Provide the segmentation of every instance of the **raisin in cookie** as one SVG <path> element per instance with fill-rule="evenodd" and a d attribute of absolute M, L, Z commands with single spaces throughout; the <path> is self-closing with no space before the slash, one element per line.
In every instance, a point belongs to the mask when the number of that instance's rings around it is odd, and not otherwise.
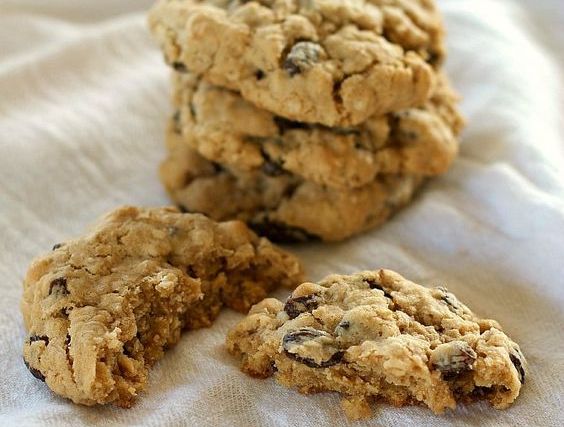
<path fill-rule="evenodd" d="M 272 298 L 266 299 L 252 308 L 248 316 L 228 333 L 227 349 L 242 360 L 242 371 L 259 378 L 273 376 L 283 385 L 296 388 L 303 393 L 334 391 L 341 393 L 343 407 L 348 416 L 354 419 L 370 416 L 370 402 L 383 401 L 398 406 L 410 404 L 425 404 L 436 413 L 455 408 L 458 403 L 485 399 L 498 409 L 507 408 L 517 397 L 524 382 L 527 365 L 518 345 L 505 335 L 496 321 L 479 318 L 443 287 L 428 288 L 417 285 L 388 269 L 345 276 L 337 275 L 329 276 L 317 284 L 307 283 L 300 285 L 284 303 Z"/>
<path fill-rule="evenodd" d="M 246 99 L 259 107 L 291 120 L 334 126 L 347 126 L 359 124 L 370 117 L 419 105 L 429 98 L 434 82 L 434 69 L 427 61 L 435 62 L 442 56 L 441 25 L 433 2 L 420 0 L 387 1 L 347 0 L 308 1 L 298 0 L 232 1 L 162 0 L 154 8 L 149 17 L 150 28 L 164 51 L 166 60 L 178 71 L 191 71 L 214 85 L 238 91 Z"/>
<path fill-rule="evenodd" d="M 462 126 L 462 120 L 456 108 L 457 98 L 444 75 L 440 75 L 439 82 L 431 99 L 420 107 L 380 116 L 374 116 L 358 126 L 345 128 L 335 128 L 289 121 L 254 106 L 235 92 L 207 84 L 190 73 L 182 74 L 175 73 L 173 80 L 176 125 L 184 137 L 186 143 L 209 160 L 243 171 L 261 170 L 268 175 L 275 175 L 287 171 L 315 183 L 341 189 L 354 188 L 369 184 L 377 175 L 394 173 L 433 176 L 446 172 L 458 152 L 458 135 Z"/>
<path fill-rule="evenodd" d="M 32 374 L 45 382 L 56 393 L 78 403 L 88 405 L 111 403 L 128 408 L 147 383 L 148 368 L 163 356 L 164 350 L 177 342 L 182 329 L 208 326 L 224 305 L 244 312 L 278 285 L 294 286 L 300 281 L 302 271 L 297 259 L 258 237 L 239 221 L 216 223 L 201 215 L 180 213 L 174 208 L 145 208 L 125 207 L 108 214 L 87 236 L 56 245 L 51 253 L 34 261 L 25 277 L 22 311 L 29 334 L 24 346 L 24 360 Z"/>
<path fill-rule="evenodd" d="M 236 172 L 205 159 L 187 146 L 171 126 L 167 136 L 169 155 L 160 168 L 161 179 L 170 196 L 177 205 L 186 211 L 203 213 L 217 220 L 240 219 L 246 222 L 257 232 L 279 242 L 291 242 L 318 239 L 330 241 L 341 240 L 384 222 L 401 207 L 410 201 L 415 192 L 422 182 L 422 178 L 415 175 L 381 175 L 368 184 L 361 187 L 345 191 L 318 185 L 288 173 L 281 173 L 275 176 L 261 172 Z"/>

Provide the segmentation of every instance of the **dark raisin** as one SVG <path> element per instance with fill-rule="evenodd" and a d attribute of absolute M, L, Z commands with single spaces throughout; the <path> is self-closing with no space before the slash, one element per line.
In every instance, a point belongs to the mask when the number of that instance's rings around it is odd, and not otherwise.
<path fill-rule="evenodd" d="M 313 42 L 303 41 L 295 44 L 290 50 L 283 63 L 284 70 L 292 77 L 305 71 L 313 66 L 324 52 L 322 47 L 318 44 Z"/>
<path fill-rule="evenodd" d="M 285 174 L 285 171 L 280 164 L 271 160 L 266 160 L 266 159 L 261 168 L 261 171 L 266 175 L 275 177 L 278 176 Z"/>
<path fill-rule="evenodd" d="M 64 247 L 64 243 L 58 243 L 56 244 L 52 247 L 52 249 L 53 251 L 58 249 L 62 247 L 63 245 Z"/>
<path fill-rule="evenodd" d="M 45 346 L 49 344 L 49 340 L 48 336 L 42 336 L 34 335 L 29 337 L 29 341 L 30 343 L 38 341 L 43 341 L 45 342 Z"/>
<path fill-rule="evenodd" d="M 369 285 L 370 289 L 376 289 L 384 292 L 384 295 L 388 298 L 392 298 L 391 294 L 385 289 L 383 287 L 376 278 L 372 278 L 368 279 L 363 280 Z"/>
<path fill-rule="evenodd" d="M 459 315 L 459 312 L 463 310 L 459 302 L 453 294 L 449 292 L 446 288 L 442 287 L 437 287 L 437 289 L 441 291 L 441 300 L 448 306 L 449 310 L 455 314 Z"/>
<path fill-rule="evenodd" d="M 34 377 L 44 382 L 45 380 L 45 376 L 37 369 L 31 367 L 28 362 L 24 359 L 24 363 L 27 368 L 31 373 Z"/>
<path fill-rule="evenodd" d="M 186 73 L 188 70 L 185 64 L 181 62 L 176 61 L 172 63 L 172 67 L 173 67 L 175 71 L 182 73 Z"/>
<path fill-rule="evenodd" d="M 433 367 L 441 372 L 443 380 L 451 380 L 457 378 L 460 373 L 471 370 L 477 358 L 476 352 L 471 348 L 469 344 L 463 341 L 454 341 L 442 344 L 433 350 L 430 360 Z"/>
<path fill-rule="evenodd" d="M 457 301 L 452 298 L 452 294 L 448 293 L 450 294 L 447 294 L 442 297 L 443 302 L 444 302 L 448 305 L 452 312 L 457 313 L 458 309 L 459 311 L 459 306 Z"/>
<path fill-rule="evenodd" d="M 73 307 L 64 307 L 59 311 L 59 315 L 64 318 L 68 318 L 70 312 L 72 311 Z"/>
<path fill-rule="evenodd" d="M 350 322 L 348 321 L 343 321 L 339 323 L 337 327 L 340 328 L 344 329 L 346 330 L 350 328 Z"/>
<path fill-rule="evenodd" d="M 70 345 L 71 339 L 71 338 L 70 334 L 67 333 L 65 340 L 65 345 L 67 348 L 67 350 Z"/>
<path fill-rule="evenodd" d="M 328 334 L 322 331 L 317 330 L 309 327 L 305 327 L 297 330 L 291 331 L 283 337 L 283 345 L 291 343 L 303 343 L 310 340 L 323 336 L 328 336 Z"/>
<path fill-rule="evenodd" d="M 298 227 L 288 225 L 278 222 L 266 219 L 259 222 L 250 222 L 249 225 L 257 234 L 267 237 L 271 240 L 280 243 L 294 243 L 310 241 L 317 241 L 321 238 Z"/>
<path fill-rule="evenodd" d="M 290 296 L 285 303 L 284 310 L 292 320 L 301 314 L 305 312 L 310 312 L 318 307 L 321 300 L 319 296 L 315 294 L 298 297 L 294 298 Z"/>
<path fill-rule="evenodd" d="M 188 265 L 186 268 L 186 272 L 188 275 L 189 276 L 193 278 L 197 278 L 198 276 L 197 272 L 196 271 L 192 265 Z"/>
<path fill-rule="evenodd" d="M 67 286 L 67 279 L 63 277 L 61 277 L 53 280 L 50 285 L 49 291 L 49 295 L 53 294 L 54 293 L 62 295 L 66 295 L 70 293 L 69 292 Z"/>
<path fill-rule="evenodd" d="M 129 346 L 124 346 L 123 349 L 123 354 L 128 357 L 132 357 L 132 355 L 131 350 L 127 347 Z"/>
<path fill-rule="evenodd" d="M 341 89 L 343 81 L 339 80 L 334 82 L 332 92 L 332 96 L 334 101 L 337 105 L 342 103 Z"/>
<path fill-rule="evenodd" d="M 380 283 L 379 282 L 376 278 L 372 278 L 368 279 L 363 280 L 369 285 L 370 289 L 373 289 L 384 290 Z"/>
<path fill-rule="evenodd" d="M 304 364 L 309 367 L 314 368 L 322 368 L 329 367 L 341 362 L 345 352 L 340 351 L 333 354 L 330 359 L 319 363 L 316 363 L 314 360 L 306 358 L 301 358 L 294 355 L 290 356 L 291 358 Z"/>
<path fill-rule="evenodd" d="M 516 354 L 512 353 L 511 355 L 510 353 L 510 359 L 517 371 L 519 376 L 519 380 L 523 385 L 525 382 L 525 372 L 522 361 L 518 354 Z"/>
<path fill-rule="evenodd" d="M 291 77 L 300 73 L 300 69 L 296 63 L 290 59 L 286 58 L 284 62 L 283 67 L 288 73 Z"/>
<path fill-rule="evenodd" d="M 265 77 L 265 73 L 261 70 L 260 69 L 255 72 L 255 77 L 257 80 L 261 80 Z"/>
<path fill-rule="evenodd" d="M 325 368 L 339 363 L 343 359 L 344 352 L 331 345 L 327 344 L 326 351 L 327 358 L 324 360 L 319 362 L 307 357 L 303 357 L 298 354 L 300 348 L 309 341 L 317 340 L 324 337 L 331 338 L 331 336 L 325 332 L 313 329 L 314 328 L 304 328 L 287 333 L 283 338 L 282 346 L 286 355 L 290 358 L 304 364 L 309 367 L 314 368 Z"/>

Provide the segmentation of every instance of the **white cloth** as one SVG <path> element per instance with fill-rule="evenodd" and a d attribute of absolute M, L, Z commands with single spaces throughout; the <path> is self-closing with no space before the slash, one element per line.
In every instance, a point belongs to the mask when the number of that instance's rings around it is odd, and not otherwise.
<path fill-rule="evenodd" d="M 80 425 L 307 426 L 347 424 L 335 394 L 301 395 L 267 380 L 251 379 L 238 371 L 237 363 L 222 347 L 226 330 L 242 316 L 226 310 L 212 328 L 188 333 L 151 372 L 149 386 L 132 409 L 80 407 L 57 397 L 26 371 L 20 356 L 25 333 L 19 309 L 22 278 L 31 259 L 77 233 L 101 214 L 121 204 L 162 205 L 169 202 L 157 178 L 156 167 L 164 155 L 163 132 L 169 110 L 167 70 L 147 31 L 144 14 L 151 1 L 143 0 L 0 0 L 0 425 Z M 561 0 L 445 0 L 440 3 L 447 19 L 449 54 L 448 70 L 464 99 L 462 105 L 468 122 L 459 159 L 447 175 L 431 182 L 413 204 L 380 229 L 340 244 L 293 247 L 302 258 L 313 280 L 332 272 L 351 272 L 385 265 L 422 284 L 445 284 L 481 316 L 496 318 L 520 345 L 530 364 L 530 374 L 515 405 L 506 411 L 497 411 L 481 402 L 438 417 L 420 407 L 395 408 L 377 404 L 374 417 L 365 425 L 483 425 L 555 426 L 564 424 L 564 120 L 563 72 L 564 58 L 564 6 Z"/>

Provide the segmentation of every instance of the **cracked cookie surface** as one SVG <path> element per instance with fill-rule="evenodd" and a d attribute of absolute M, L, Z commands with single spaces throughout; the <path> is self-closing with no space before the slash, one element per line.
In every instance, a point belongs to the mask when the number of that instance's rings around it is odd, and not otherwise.
<path fill-rule="evenodd" d="M 263 172 L 236 172 L 207 160 L 186 145 L 171 123 L 167 135 L 168 157 L 162 164 L 160 170 L 161 180 L 174 202 L 186 211 L 203 213 L 217 220 L 241 219 L 257 232 L 279 242 L 290 242 L 320 239 L 330 241 L 340 240 L 383 223 L 400 208 L 409 202 L 423 181 L 421 177 L 414 175 L 381 175 L 363 187 L 345 190 L 331 188 L 306 181 L 293 174 L 281 173 L 274 176 Z"/>
<path fill-rule="evenodd" d="M 289 120 L 335 126 L 349 126 L 358 124 L 373 116 L 421 105 L 430 95 L 435 79 L 433 64 L 438 65 L 444 55 L 442 27 L 434 2 L 430 0 L 332 0 L 322 1 L 282 0 L 244 2 L 232 1 L 164 0 L 158 3 L 150 13 L 149 26 L 164 51 L 166 61 L 180 72 L 190 71 L 212 84 L 240 92 L 243 97 L 257 106 Z"/>
<path fill-rule="evenodd" d="M 223 305 L 244 312 L 278 285 L 296 286 L 302 278 L 302 270 L 296 258 L 258 237 L 239 221 L 217 223 L 199 214 L 182 214 L 175 208 L 146 208 L 122 207 L 105 216 L 90 233 L 80 238 L 55 245 L 51 253 L 34 260 L 25 278 L 22 311 L 29 335 L 24 344 L 24 361 L 33 375 L 42 380 L 56 393 L 77 403 L 88 405 L 111 403 L 128 408 L 147 383 L 148 368 L 163 356 L 163 352 L 179 340 L 181 331 L 210 325 Z"/>
<path fill-rule="evenodd" d="M 183 136 L 185 143 L 209 160 L 242 171 L 262 171 L 268 175 L 278 175 L 286 171 L 318 184 L 341 189 L 354 188 L 369 184 L 379 174 L 410 174 L 433 176 L 446 172 L 458 151 L 458 135 L 462 126 L 462 120 L 456 108 L 457 99 L 445 76 L 441 74 L 432 97 L 422 106 L 382 116 L 374 116 L 358 126 L 343 128 L 332 128 L 285 120 L 246 101 L 236 92 L 213 86 L 188 73 L 183 74 L 175 73 L 173 77 L 173 102 L 177 111 L 175 116 L 176 126 Z"/>
<path fill-rule="evenodd" d="M 303 393 L 334 391 L 342 394 L 342 407 L 350 418 L 357 419 L 371 416 L 371 402 L 383 401 L 394 405 L 425 404 L 436 413 L 455 408 L 457 404 L 485 399 L 498 409 L 506 408 L 516 399 L 525 380 L 527 364 L 518 346 L 504 333 L 497 321 L 479 318 L 444 287 L 428 288 L 415 284 L 388 269 L 349 275 L 332 275 L 317 283 L 305 283 L 297 287 L 285 303 L 272 298 L 266 299 L 253 307 L 245 318 L 229 332 L 226 342 L 229 352 L 241 359 L 241 370 L 252 376 L 264 378 L 272 375 L 283 385 L 296 388 Z"/>

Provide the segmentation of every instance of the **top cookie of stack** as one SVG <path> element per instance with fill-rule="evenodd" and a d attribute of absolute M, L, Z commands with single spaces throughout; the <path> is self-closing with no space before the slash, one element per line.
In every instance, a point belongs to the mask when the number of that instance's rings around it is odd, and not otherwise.
<path fill-rule="evenodd" d="M 426 178 L 446 172 L 457 153 L 462 120 L 456 108 L 457 98 L 440 67 L 444 58 L 443 25 L 433 0 L 160 0 L 150 13 L 149 24 L 164 52 L 165 59 L 173 69 L 173 103 L 175 111 L 167 133 L 168 157 L 160 168 L 161 179 L 175 203 L 188 211 L 204 213 L 216 220 L 242 219 L 259 233 L 277 241 L 312 240 L 340 240 L 382 223 L 410 200 Z"/>
<path fill-rule="evenodd" d="M 290 120 L 334 126 L 350 126 L 359 124 L 370 117 L 417 106 L 425 102 L 431 94 L 435 79 L 434 68 L 441 64 L 444 55 L 442 23 L 433 0 L 264 0 L 249 2 L 242 0 L 163 0 L 156 5 L 150 16 L 150 27 L 164 49 L 166 61 L 178 71 L 190 71 L 212 84 L 240 92 L 242 97 L 259 107 Z"/>

